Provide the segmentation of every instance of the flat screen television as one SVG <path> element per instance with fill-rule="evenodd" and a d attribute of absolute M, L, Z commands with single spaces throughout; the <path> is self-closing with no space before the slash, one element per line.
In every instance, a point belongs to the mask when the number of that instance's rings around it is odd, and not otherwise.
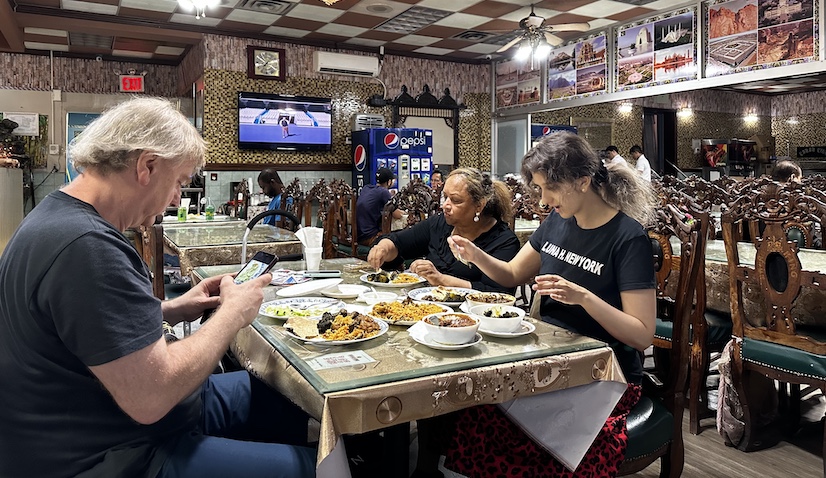
<path fill-rule="evenodd" d="M 262 93 L 238 92 L 238 148 L 246 150 L 322 151 L 330 151 L 332 147 L 332 107 L 330 98 L 279 95 Z"/>

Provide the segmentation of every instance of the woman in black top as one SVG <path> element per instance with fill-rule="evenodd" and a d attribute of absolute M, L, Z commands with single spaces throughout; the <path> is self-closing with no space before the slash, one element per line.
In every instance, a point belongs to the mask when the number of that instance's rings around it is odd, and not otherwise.
<path fill-rule="evenodd" d="M 435 215 L 417 224 L 411 228 L 395 232 L 380 240 L 370 251 L 367 261 L 374 267 L 381 267 L 387 262 L 399 259 L 424 258 L 415 260 L 410 267 L 410 271 L 425 277 L 431 285 L 462 287 L 485 291 L 513 292 L 512 288 L 502 286 L 473 266 L 465 263 L 452 252 L 446 239 L 456 233 L 470 240 L 479 248 L 492 256 L 504 261 L 509 261 L 516 255 L 520 246 L 518 239 L 507 224 L 512 214 L 510 194 L 505 184 L 500 181 L 492 181 L 490 177 L 473 168 L 461 168 L 450 172 L 443 189 L 443 214 Z"/>

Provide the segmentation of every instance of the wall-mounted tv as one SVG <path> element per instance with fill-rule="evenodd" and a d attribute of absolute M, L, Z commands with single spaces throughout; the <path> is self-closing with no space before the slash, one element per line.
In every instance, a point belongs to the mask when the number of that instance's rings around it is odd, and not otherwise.
<path fill-rule="evenodd" d="M 302 96 L 293 96 L 246 92 L 238 92 L 238 149 L 251 150 L 320 151 L 330 151 L 332 147 L 332 112 L 331 99 Z"/>

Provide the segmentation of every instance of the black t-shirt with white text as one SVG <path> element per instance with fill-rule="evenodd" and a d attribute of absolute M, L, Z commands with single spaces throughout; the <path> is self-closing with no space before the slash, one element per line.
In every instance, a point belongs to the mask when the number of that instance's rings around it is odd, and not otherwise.
<path fill-rule="evenodd" d="M 583 229 L 578 226 L 575 218 L 564 219 L 553 211 L 530 238 L 530 244 L 541 256 L 540 275 L 556 274 L 585 288 L 615 308 L 622 310 L 620 292 L 656 288 L 655 283 L 652 248 L 646 233 L 637 221 L 620 212 L 605 224 L 593 229 Z M 611 335 L 579 305 L 569 305 L 558 302 L 547 296 L 542 296 L 540 311 L 543 320 L 580 334 L 601 340 L 611 345 L 629 382 L 640 383 L 642 376 L 642 370 L 638 351 L 618 341 Z"/>

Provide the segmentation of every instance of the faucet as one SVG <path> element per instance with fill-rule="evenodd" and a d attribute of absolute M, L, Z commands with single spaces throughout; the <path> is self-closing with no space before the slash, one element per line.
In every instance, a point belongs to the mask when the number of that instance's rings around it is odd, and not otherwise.
<path fill-rule="evenodd" d="M 272 216 L 284 216 L 300 228 L 302 227 L 299 220 L 296 215 L 291 212 L 278 209 L 274 209 L 265 211 L 257 215 L 248 221 L 242 240 L 241 261 L 242 266 L 246 261 L 246 254 L 248 237 L 255 224 L 265 217 Z M 282 260 L 299 260 L 303 258 L 303 254 L 293 254 L 279 258 Z"/>

